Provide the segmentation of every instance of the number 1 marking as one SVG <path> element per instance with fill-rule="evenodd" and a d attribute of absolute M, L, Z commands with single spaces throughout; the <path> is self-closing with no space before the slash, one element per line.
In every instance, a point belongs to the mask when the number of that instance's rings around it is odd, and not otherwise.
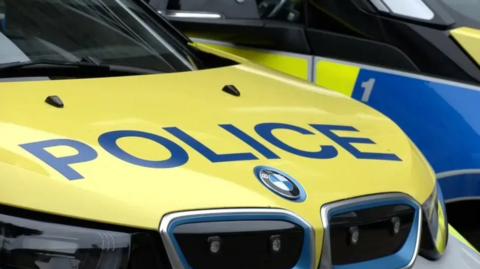
<path fill-rule="evenodd" d="M 375 80 L 374 78 L 370 78 L 368 81 L 362 82 L 361 87 L 364 88 L 364 92 L 361 99 L 362 102 L 368 102 L 370 96 L 373 89 L 374 83 L 375 85 Z"/>

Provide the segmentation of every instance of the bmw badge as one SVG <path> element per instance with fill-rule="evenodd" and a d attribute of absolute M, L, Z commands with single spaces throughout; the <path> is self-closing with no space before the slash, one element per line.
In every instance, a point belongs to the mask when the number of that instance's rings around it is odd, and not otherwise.
<path fill-rule="evenodd" d="M 289 175 L 277 169 L 271 167 L 263 166 L 257 166 L 254 170 L 255 175 L 260 182 L 271 191 L 276 194 L 282 197 L 291 201 L 298 202 L 303 202 L 306 198 L 306 194 L 302 186 L 293 178 Z"/>

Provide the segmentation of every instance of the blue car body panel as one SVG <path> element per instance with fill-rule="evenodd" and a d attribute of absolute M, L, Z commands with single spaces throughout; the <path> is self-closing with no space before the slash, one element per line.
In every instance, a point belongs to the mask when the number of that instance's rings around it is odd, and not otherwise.
<path fill-rule="evenodd" d="M 421 151 L 435 170 L 446 200 L 480 197 L 480 88 L 464 84 L 456 83 L 395 72 L 395 73 L 362 67 L 357 78 L 352 97 L 361 101 L 366 89 L 361 84 L 374 78 L 374 83 L 366 103 L 392 119 L 402 128 Z"/>

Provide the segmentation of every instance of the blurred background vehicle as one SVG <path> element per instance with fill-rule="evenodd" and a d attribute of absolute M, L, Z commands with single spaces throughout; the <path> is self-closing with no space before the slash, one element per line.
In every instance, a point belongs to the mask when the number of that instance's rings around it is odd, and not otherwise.
<path fill-rule="evenodd" d="M 474 0 L 295 0 L 149 0 L 151 5 L 195 41 L 230 52 L 350 96 L 375 108 L 395 121 L 411 138 L 432 165 L 444 192 L 451 224 L 459 230 L 476 246 L 480 247 L 480 218 L 474 212 L 480 210 L 480 109 L 480 16 L 480 0 Z"/>

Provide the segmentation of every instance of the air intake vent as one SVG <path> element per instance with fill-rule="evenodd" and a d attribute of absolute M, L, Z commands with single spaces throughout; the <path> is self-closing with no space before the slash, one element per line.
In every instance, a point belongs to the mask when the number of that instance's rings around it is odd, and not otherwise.
<path fill-rule="evenodd" d="M 302 219 L 291 212 L 279 209 L 223 209 L 219 210 L 206 210 L 174 213 L 163 217 L 160 227 L 160 232 L 173 268 L 180 269 L 271 269 L 281 269 L 302 268 L 311 269 L 315 263 L 314 242 L 314 236 L 312 227 Z"/>
<path fill-rule="evenodd" d="M 420 238 L 421 216 L 420 206 L 409 196 L 401 194 L 383 194 L 342 201 L 324 206 L 321 211 L 325 231 L 324 243 L 320 265 L 320 269 L 329 269 L 341 265 L 357 265 L 362 264 L 363 268 L 374 268 L 395 269 L 407 267 L 413 263 L 418 252 Z"/>
<path fill-rule="evenodd" d="M 361 262 L 385 257 L 394 254 L 399 251 L 404 244 L 411 230 L 415 211 L 412 207 L 405 205 L 392 205 L 381 207 L 357 210 L 333 216 L 330 221 L 330 234 L 332 257 L 332 265 L 341 265 Z M 356 240 L 356 242 L 351 241 Z"/>
<path fill-rule="evenodd" d="M 220 221 L 216 222 L 183 224 L 176 227 L 173 232 L 179 246 L 189 265 L 195 269 L 222 269 L 226 268 L 237 269 L 251 268 L 266 269 L 288 269 L 293 268 L 299 259 L 302 249 L 304 232 L 301 227 L 292 223 L 281 221 L 266 220 L 262 221 Z"/>

